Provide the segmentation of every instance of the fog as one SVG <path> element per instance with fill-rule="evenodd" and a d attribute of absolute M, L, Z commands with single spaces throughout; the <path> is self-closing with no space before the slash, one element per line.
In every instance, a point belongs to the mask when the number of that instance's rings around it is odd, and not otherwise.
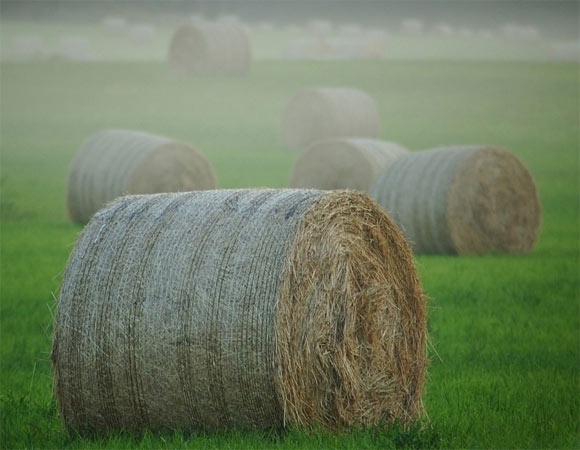
<path fill-rule="evenodd" d="M 167 58 L 168 44 L 176 28 L 181 24 L 218 21 L 239 23 L 251 38 L 253 60 L 316 59 L 476 60 L 578 60 L 579 21 L 578 1 L 448 1 L 444 2 L 338 1 L 272 1 L 110 2 L 71 0 L 34 2 L 20 1 L 2 1 L 1 6 L 1 60 L 124 60 L 161 61 Z"/>

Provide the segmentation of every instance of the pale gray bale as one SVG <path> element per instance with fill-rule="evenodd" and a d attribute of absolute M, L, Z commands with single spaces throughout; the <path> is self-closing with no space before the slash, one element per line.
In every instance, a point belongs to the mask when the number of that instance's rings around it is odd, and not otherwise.
<path fill-rule="evenodd" d="M 410 423 L 422 413 L 421 395 L 426 365 L 426 303 L 414 268 L 412 254 L 400 231 L 377 204 L 360 192 L 256 189 L 208 191 L 121 197 L 95 214 L 80 236 L 67 265 L 56 312 L 52 359 L 55 375 L 55 390 L 64 424 L 71 430 L 105 432 L 112 429 L 266 428 L 288 426 L 322 426 L 334 428 L 382 424 L 385 420 Z"/>
<path fill-rule="evenodd" d="M 530 172 L 516 156 L 505 150 L 487 146 L 469 146 L 444 148 L 409 153 L 395 160 L 384 168 L 371 191 L 371 195 L 391 216 L 400 226 L 417 253 L 454 253 L 525 252 L 530 251 L 538 236 L 541 223 L 541 207 L 535 182 Z"/>
<path fill-rule="evenodd" d="M 72 163 L 69 172 L 67 200 L 69 215 L 75 222 L 86 223 L 94 213 L 108 202 L 119 196 L 129 193 L 136 194 L 180 191 L 216 188 L 217 182 L 212 166 L 199 152 L 189 145 L 172 140 L 168 138 L 138 131 L 109 129 L 100 132 L 85 141 Z"/>
<path fill-rule="evenodd" d="M 252 60 L 251 43 L 249 37 L 241 24 L 230 22 L 200 22 L 181 26 L 174 33 L 170 43 L 168 55 L 169 64 L 174 73 L 187 76 L 198 75 L 244 75 L 249 72 Z"/>
<path fill-rule="evenodd" d="M 297 188 L 312 188 L 328 190 L 333 189 L 352 189 L 369 192 L 380 172 L 387 163 L 408 152 L 405 148 L 396 143 L 372 139 L 356 138 L 338 138 L 314 142 L 296 161 L 291 174 L 290 187 Z"/>
<path fill-rule="evenodd" d="M 363 91 L 357 89 L 341 87 L 313 87 L 299 90 L 290 100 L 285 110 L 282 123 L 282 135 L 285 145 L 290 148 L 304 148 L 315 141 L 330 138 L 346 137 L 377 138 L 379 134 L 380 121 L 377 102 Z"/>

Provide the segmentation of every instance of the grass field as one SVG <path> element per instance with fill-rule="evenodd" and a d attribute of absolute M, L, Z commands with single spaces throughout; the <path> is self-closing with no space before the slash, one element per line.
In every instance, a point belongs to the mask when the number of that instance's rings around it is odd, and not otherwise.
<path fill-rule="evenodd" d="M 248 79 L 173 79 L 163 63 L 76 63 L 2 64 L 0 73 L 1 179 L 1 233 L 0 446 L 4 448 L 275 448 L 288 449 L 325 447 L 348 448 L 441 447 L 580 448 L 580 394 L 579 103 L 578 64 L 442 62 L 392 62 L 256 63 Z M 296 88 L 323 84 L 361 87 L 378 100 L 382 121 L 382 136 L 415 150 L 443 145 L 487 143 L 510 149 L 526 163 L 537 180 L 543 208 L 542 234 L 532 253 L 524 255 L 490 255 L 481 257 L 417 256 L 415 260 L 430 301 L 431 362 L 424 400 L 429 418 L 408 431 L 393 427 L 357 430 L 337 435 L 292 430 L 285 434 L 233 431 L 218 433 L 119 435 L 90 439 L 68 436 L 61 423 L 52 392 L 52 373 L 49 358 L 53 313 L 65 263 L 81 227 L 69 222 L 64 208 L 68 164 L 86 137 L 106 127 L 140 129 L 194 143 L 213 162 L 221 187 L 286 186 L 292 164 L 299 154 L 283 149 L 279 128 L 284 105 Z"/>

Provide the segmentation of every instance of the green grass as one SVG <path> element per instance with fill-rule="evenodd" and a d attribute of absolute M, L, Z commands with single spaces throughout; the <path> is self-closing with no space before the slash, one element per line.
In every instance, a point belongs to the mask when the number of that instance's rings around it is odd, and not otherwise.
<path fill-rule="evenodd" d="M 0 447 L 6 448 L 316 448 L 482 447 L 525 448 L 576 448 L 580 446 L 580 373 L 579 220 L 580 204 L 578 64 L 407 62 L 263 63 L 255 64 L 248 79 L 173 79 L 162 63 L 65 64 L 3 64 L 0 69 L 1 223 Z M 134 436 L 119 434 L 88 439 L 68 436 L 61 424 L 52 392 L 50 353 L 53 311 L 66 260 L 81 228 L 67 221 L 64 202 L 68 165 L 84 139 L 104 127 L 135 128 L 170 136 L 196 145 L 213 162 L 221 187 L 286 186 L 291 167 L 298 155 L 283 148 L 279 129 L 283 109 L 291 94 L 300 87 L 321 84 L 358 86 L 378 99 L 382 120 L 382 137 L 416 149 L 463 143 L 490 143 L 510 149 L 524 161 L 536 177 L 543 206 L 543 230 L 534 251 L 526 255 L 490 255 L 481 257 L 417 256 L 417 266 L 430 301 L 431 362 L 424 400 L 429 418 L 406 432 L 395 426 L 352 431 L 337 435 L 321 432 L 310 435 L 295 429 L 282 435 L 271 432 L 169 433 Z"/>

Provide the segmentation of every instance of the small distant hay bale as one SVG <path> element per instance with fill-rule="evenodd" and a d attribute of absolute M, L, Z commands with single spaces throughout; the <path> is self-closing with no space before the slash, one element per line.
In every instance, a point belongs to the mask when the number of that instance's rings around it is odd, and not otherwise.
<path fill-rule="evenodd" d="M 505 39 L 512 41 L 527 42 L 534 42 L 539 40 L 541 36 L 539 30 L 532 26 L 522 26 L 515 24 L 507 24 L 502 28 L 503 34 Z"/>
<path fill-rule="evenodd" d="M 250 69 L 252 59 L 250 39 L 245 30 L 240 24 L 227 22 L 211 23 L 207 22 L 181 26 L 175 32 L 170 42 L 168 59 L 170 66 L 174 73 L 187 76 L 196 75 L 246 75 Z"/>
<path fill-rule="evenodd" d="M 113 36 L 117 36 L 126 34 L 128 29 L 128 25 L 126 19 L 119 17 L 114 17 L 110 16 L 112 17 L 107 17 L 103 19 L 102 24 L 102 29 L 105 34 Z"/>
<path fill-rule="evenodd" d="M 155 39 L 156 31 L 155 27 L 153 25 L 145 24 L 137 24 L 130 27 L 129 33 L 129 37 L 132 42 L 139 45 L 152 43 Z"/>
<path fill-rule="evenodd" d="M 440 23 L 435 28 L 438 34 L 445 37 L 449 37 L 454 36 L 455 32 L 454 28 L 450 25 L 446 23 Z"/>
<path fill-rule="evenodd" d="M 97 213 L 84 230 L 68 262 L 56 314 L 52 357 L 56 395 L 66 427 L 81 432 L 106 432 L 113 429 L 184 429 L 314 427 L 342 428 L 396 422 L 407 424 L 422 414 L 421 397 L 426 365 L 426 303 L 414 268 L 412 254 L 396 225 L 367 196 L 352 191 L 264 190 L 229 190 L 122 197 Z"/>
<path fill-rule="evenodd" d="M 411 35 L 419 35 L 423 33 L 424 25 L 422 21 L 418 19 L 412 18 L 402 20 L 401 27 L 403 33 Z"/>
<path fill-rule="evenodd" d="M 508 151 L 487 146 L 445 148 L 412 153 L 397 158 L 383 170 L 370 193 L 401 227 L 417 253 L 440 253 L 479 254 L 489 252 L 529 252 L 538 236 L 541 222 L 541 207 L 537 189 L 532 175 L 520 160 Z"/>
<path fill-rule="evenodd" d="M 315 36 L 320 37 L 326 37 L 333 33 L 333 28 L 332 23 L 326 20 L 311 20 L 306 24 L 306 28 L 309 33 Z"/>
<path fill-rule="evenodd" d="M 288 44 L 284 52 L 285 58 L 291 60 L 322 60 L 331 58 L 333 50 L 331 43 L 327 39 L 321 38 L 305 38 L 301 39 L 292 39 Z"/>
<path fill-rule="evenodd" d="M 290 148 L 303 148 L 315 141 L 330 138 L 345 137 L 378 138 L 380 122 L 377 103 L 370 96 L 358 89 L 333 87 L 315 87 L 300 90 L 292 97 L 287 106 L 283 117 L 282 128 L 283 142 Z"/>
<path fill-rule="evenodd" d="M 9 54 L 9 58 L 16 61 L 28 61 L 41 60 L 46 56 L 45 43 L 44 39 L 39 36 L 17 36 L 10 40 Z"/>
<path fill-rule="evenodd" d="M 295 164 L 291 176 L 290 187 L 297 188 L 313 188 L 326 190 L 339 189 L 351 189 L 369 192 L 383 167 L 392 160 L 408 152 L 405 148 L 395 143 L 377 140 L 356 138 L 344 138 L 340 139 L 332 139 L 315 142 L 302 154 Z"/>
<path fill-rule="evenodd" d="M 136 131 L 122 130 L 104 130 L 88 139 L 83 145 L 72 164 L 69 172 L 68 191 L 68 208 L 71 219 L 80 223 L 86 223 L 97 210 L 116 197 L 126 194 L 138 194 L 212 189 L 216 187 L 216 178 L 210 163 L 196 150 L 190 146 L 164 137 Z"/>
<path fill-rule="evenodd" d="M 550 53 L 552 58 L 557 60 L 574 61 L 580 61 L 580 41 L 565 41 L 561 42 L 553 43 L 550 47 Z"/>
<path fill-rule="evenodd" d="M 362 35 L 363 34 L 363 30 L 361 26 L 356 24 L 345 24 L 340 26 L 339 25 L 338 31 L 340 35 L 348 37 L 357 37 Z"/>
<path fill-rule="evenodd" d="M 68 61 L 85 61 L 94 60 L 95 57 L 91 49 L 90 43 L 88 39 L 81 36 L 74 36 L 65 36 L 59 39 L 56 52 L 52 55 L 52 59 Z"/>
<path fill-rule="evenodd" d="M 385 58 L 386 54 L 386 40 L 378 39 L 365 36 L 357 37 L 346 38 L 342 37 L 334 38 L 328 40 L 332 50 L 332 59 L 347 60 L 358 60 L 381 59 Z"/>

